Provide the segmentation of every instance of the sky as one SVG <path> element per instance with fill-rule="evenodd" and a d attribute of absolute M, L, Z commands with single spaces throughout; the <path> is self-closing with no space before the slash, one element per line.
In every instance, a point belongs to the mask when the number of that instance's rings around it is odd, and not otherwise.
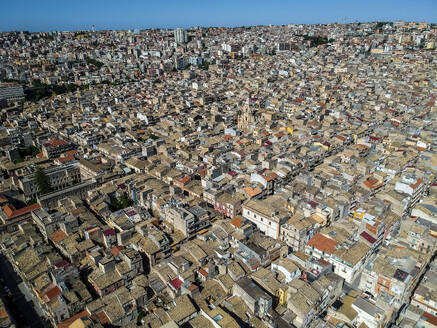
<path fill-rule="evenodd" d="M 169 28 L 199 26 L 222 26 L 277 25 L 294 23 L 305 24 L 344 22 L 392 21 L 396 20 L 437 22 L 437 0 L 300 0 L 177 0 L 22 0 L 0 0 L 0 31 L 22 30 L 35 31 L 71 30 L 90 29 L 94 23 L 96 30 L 113 29 L 156 28 Z"/>

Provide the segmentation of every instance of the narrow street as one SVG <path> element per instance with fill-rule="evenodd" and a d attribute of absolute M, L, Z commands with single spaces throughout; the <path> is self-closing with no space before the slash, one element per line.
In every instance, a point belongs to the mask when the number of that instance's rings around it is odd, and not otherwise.
<path fill-rule="evenodd" d="M 1 296 L 9 313 L 10 313 L 12 321 L 15 322 L 17 328 L 25 327 L 40 328 L 51 327 L 50 323 L 40 317 L 34 307 L 34 303 L 30 300 L 31 294 L 27 295 L 27 300 L 21 289 L 25 290 L 26 288 L 14 271 L 11 265 L 4 256 L 2 253 L 0 256 L 0 276 Z M 10 293 L 5 293 L 5 285 L 9 289 Z M 23 285 L 20 290 L 19 286 Z"/>

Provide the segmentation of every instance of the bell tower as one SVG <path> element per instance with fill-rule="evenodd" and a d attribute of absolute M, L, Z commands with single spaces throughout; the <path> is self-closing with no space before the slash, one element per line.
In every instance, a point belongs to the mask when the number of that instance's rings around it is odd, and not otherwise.
<path fill-rule="evenodd" d="M 242 108 L 238 116 L 238 127 L 240 131 L 245 130 L 246 130 L 252 126 L 255 122 L 255 114 L 254 110 L 250 104 L 250 96 L 249 96 Z"/>

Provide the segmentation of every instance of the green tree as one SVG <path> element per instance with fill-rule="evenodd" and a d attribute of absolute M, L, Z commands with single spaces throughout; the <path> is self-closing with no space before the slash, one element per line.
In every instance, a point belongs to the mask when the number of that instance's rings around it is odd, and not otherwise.
<path fill-rule="evenodd" d="M 51 191 L 51 188 L 48 176 L 46 174 L 42 168 L 40 167 L 38 167 L 35 172 L 35 180 L 37 185 L 39 189 L 40 194 L 45 194 Z"/>
<path fill-rule="evenodd" d="M 133 200 L 129 198 L 129 196 L 125 193 L 118 198 L 118 199 L 114 197 L 114 198 L 111 199 L 110 207 L 111 211 L 116 211 L 130 206 L 133 205 Z"/>
<path fill-rule="evenodd" d="M 98 69 L 99 69 L 104 65 L 103 63 L 96 60 L 92 58 L 87 58 L 86 60 L 88 64 L 92 64 L 93 65 Z"/>

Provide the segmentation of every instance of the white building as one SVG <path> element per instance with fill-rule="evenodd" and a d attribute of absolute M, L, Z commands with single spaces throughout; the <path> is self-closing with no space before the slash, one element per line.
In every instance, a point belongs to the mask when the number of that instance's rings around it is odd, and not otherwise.
<path fill-rule="evenodd" d="M 263 232 L 268 236 L 277 239 L 279 238 L 280 228 L 289 218 L 290 214 L 286 206 L 286 202 L 283 198 L 276 196 L 272 196 L 262 200 L 256 199 L 252 199 L 243 204 L 243 217 L 252 222 Z"/>
<path fill-rule="evenodd" d="M 354 319 L 356 328 L 363 323 L 370 328 L 378 328 L 383 327 L 385 320 L 385 314 L 383 310 L 375 305 L 364 299 L 358 296 L 354 302 L 353 301 L 352 307 L 357 313 L 357 317 Z"/>
<path fill-rule="evenodd" d="M 186 29 L 178 28 L 174 30 L 174 34 L 175 40 L 178 44 L 183 44 L 188 42 L 188 37 Z"/>

